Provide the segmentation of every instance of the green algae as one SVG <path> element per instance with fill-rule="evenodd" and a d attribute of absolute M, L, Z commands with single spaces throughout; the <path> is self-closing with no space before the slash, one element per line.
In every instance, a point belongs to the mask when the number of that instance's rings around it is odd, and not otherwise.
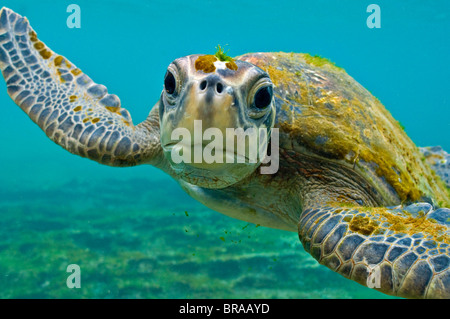
<path fill-rule="evenodd" d="M 0 272 L 2 279 L 0 298 L 285 298 L 384 298 L 389 297 L 350 281 L 321 266 L 302 249 L 297 234 L 261 227 L 232 219 L 205 208 L 182 192 L 175 184 L 160 189 L 148 187 L 154 181 L 133 179 L 126 181 L 105 181 L 93 180 L 70 184 L 71 188 L 47 185 L 45 189 L 30 190 L 27 201 L 22 201 L 22 195 L 11 189 L 0 188 L 2 218 L 0 225 Z M 68 264 L 79 264 L 81 269 L 81 289 L 69 289 L 66 285 L 67 274 L 66 269 Z M 121 192 L 113 192 L 114 184 L 121 186 Z M 226 231 L 224 243 L 218 239 Z M 73 192 L 85 195 L 74 198 Z M 176 196 L 177 201 L 166 201 Z M 184 214 L 189 208 L 189 218 Z"/>
<path fill-rule="evenodd" d="M 313 65 L 317 67 L 321 67 L 326 65 L 331 67 L 335 69 L 344 71 L 344 69 L 340 67 L 338 67 L 335 63 L 330 60 L 319 55 L 315 55 L 313 56 L 309 54 L 305 53 L 306 54 L 301 54 L 307 63 Z"/>
<path fill-rule="evenodd" d="M 228 49 L 226 53 L 224 50 L 224 48 L 222 48 L 219 44 L 216 48 L 216 51 L 214 55 L 215 56 L 217 57 L 219 61 L 226 62 L 233 62 L 234 60 L 233 58 L 227 55 L 227 54 L 229 51 Z"/>

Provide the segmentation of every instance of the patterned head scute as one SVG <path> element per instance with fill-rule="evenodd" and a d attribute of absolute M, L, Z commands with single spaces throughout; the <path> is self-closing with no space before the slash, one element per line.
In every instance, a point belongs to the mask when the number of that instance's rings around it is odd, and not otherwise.
<path fill-rule="evenodd" d="M 204 56 L 199 56 L 196 58 L 194 66 L 197 71 L 201 70 L 205 73 L 207 73 L 214 72 L 217 68 L 222 70 L 224 66 L 228 69 L 235 71 L 238 70 L 238 66 L 234 60 L 228 61 L 220 61 L 216 56 L 212 55 L 202 55 Z"/>
<path fill-rule="evenodd" d="M 169 65 L 165 78 L 165 87 L 161 96 L 160 109 L 161 135 L 161 143 L 166 157 L 179 177 L 190 183 L 200 186 L 211 188 L 221 188 L 232 184 L 247 176 L 255 170 L 260 163 L 226 163 L 225 157 L 221 162 L 207 163 L 203 159 L 199 162 L 192 159 L 191 163 L 174 163 L 172 156 L 175 146 L 180 140 L 176 140 L 171 136 L 181 129 L 186 129 L 193 138 L 213 130 L 221 132 L 223 139 L 222 148 L 217 147 L 216 151 L 222 152 L 224 156 L 230 155 L 230 149 L 225 150 L 227 139 L 227 129 L 242 129 L 243 131 L 265 129 L 268 135 L 274 123 L 275 111 L 272 94 L 268 104 L 260 108 L 255 105 L 255 96 L 260 89 L 266 89 L 272 93 L 272 83 L 267 73 L 252 64 L 243 61 L 229 62 L 223 62 L 211 55 L 192 55 L 175 60 Z M 210 143 L 200 136 L 201 142 L 192 142 L 191 146 L 201 143 L 203 147 Z M 200 123 L 201 129 L 196 129 Z"/>

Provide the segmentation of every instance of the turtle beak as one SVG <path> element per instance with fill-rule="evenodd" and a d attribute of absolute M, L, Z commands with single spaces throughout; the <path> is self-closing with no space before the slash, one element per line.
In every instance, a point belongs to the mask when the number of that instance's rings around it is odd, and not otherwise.
<path fill-rule="evenodd" d="M 186 98 L 186 102 L 184 106 L 184 115 L 181 119 L 178 126 L 187 128 L 193 134 L 193 120 L 202 120 L 202 125 L 204 129 L 213 128 L 217 128 L 224 132 L 226 128 L 232 128 L 237 127 L 237 121 L 238 117 L 237 110 L 234 106 L 235 97 L 232 87 L 225 84 L 219 76 L 213 74 L 193 83 Z"/>

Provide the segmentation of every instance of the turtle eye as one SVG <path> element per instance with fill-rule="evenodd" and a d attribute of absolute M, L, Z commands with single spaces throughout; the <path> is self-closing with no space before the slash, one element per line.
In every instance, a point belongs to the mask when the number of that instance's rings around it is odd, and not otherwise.
<path fill-rule="evenodd" d="M 172 72 L 168 70 L 166 73 L 165 77 L 164 82 L 165 91 L 170 95 L 174 94 L 174 93 L 176 89 L 176 81 L 175 77 Z"/>
<path fill-rule="evenodd" d="M 273 91 L 271 86 L 266 86 L 261 88 L 260 88 L 255 95 L 254 99 L 254 103 L 255 107 L 259 109 L 263 109 L 269 106 L 272 101 L 272 99 Z"/>

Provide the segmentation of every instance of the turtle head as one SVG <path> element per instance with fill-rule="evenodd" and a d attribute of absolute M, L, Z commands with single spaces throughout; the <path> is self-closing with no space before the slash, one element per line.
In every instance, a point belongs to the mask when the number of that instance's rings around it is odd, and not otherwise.
<path fill-rule="evenodd" d="M 238 182 L 256 170 L 266 155 L 268 141 L 274 124 L 275 112 L 273 93 L 273 85 L 267 73 L 251 63 L 231 59 L 223 60 L 213 55 L 192 55 L 177 59 L 170 64 L 164 77 L 164 88 L 160 100 L 160 117 L 161 143 L 164 153 L 177 177 L 189 183 L 205 188 L 223 188 Z"/>

